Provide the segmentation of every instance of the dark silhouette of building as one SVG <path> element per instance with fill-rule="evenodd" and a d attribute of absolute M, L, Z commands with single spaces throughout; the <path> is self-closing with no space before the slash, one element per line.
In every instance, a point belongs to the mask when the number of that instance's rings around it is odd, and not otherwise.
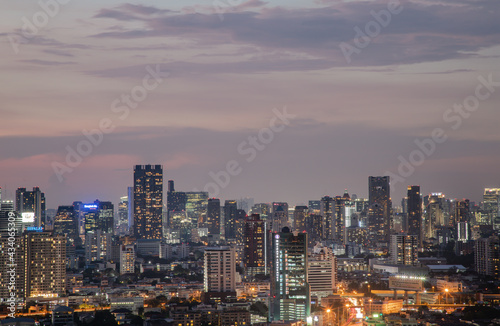
<path fill-rule="evenodd" d="M 420 186 L 408 186 L 407 197 L 407 224 L 408 226 L 407 233 L 411 235 L 417 235 L 419 239 L 419 246 L 422 247 L 423 241 L 422 215 L 422 200 L 420 192 Z"/>
<path fill-rule="evenodd" d="M 134 168 L 134 236 L 138 239 L 162 239 L 162 218 L 163 196 L 163 170 L 161 165 L 136 165 Z"/>
<path fill-rule="evenodd" d="M 390 176 L 369 176 L 369 203 L 368 220 L 369 238 L 372 245 L 380 245 L 387 246 L 389 242 L 390 230 L 390 224 L 392 205 L 390 195 Z"/>

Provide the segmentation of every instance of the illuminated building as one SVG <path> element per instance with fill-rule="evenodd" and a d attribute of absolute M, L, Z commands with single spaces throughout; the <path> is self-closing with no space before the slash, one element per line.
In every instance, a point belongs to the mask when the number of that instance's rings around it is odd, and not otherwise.
<path fill-rule="evenodd" d="M 23 219 L 23 223 L 32 223 L 28 226 L 35 226 L 39 227 L 44 225 L 46 216 L 45 201 L 45 197 L 44 193 L 40 191 L 39 187 L 34 187 L 32 191 L 27 191 L 26 188 L 18 188 L 16 191 L 16 211 L 21 215 Z"/>
<path fill-rule="evenodd" d="M 98 230 L 88 232 L 85 236 L 85 252 L 86 264 L 90 264 L 93 262 L 102 261 L 106 261 L 111 259 L 112 244 L 112 234 Z"/>
<path fill-rule="evenodd" d="M 392 205 L 390 195 L 390 176 L 376 176 L 378 177 L 369 176 L 369 203 L 368 220 L 369 238 L 372 244 L 377 245 L 381 245 L 388 244 L 390 232 L 390 224 Z"/>
<path fill-rule="evenodd" d="M 321 198 L 320 205 L 320 213 L 323 217 L 323 234 L 324 238 L 329 240 L 333 239 L 334 227 L 334 220 L 335 200 L 329 196 L 325 196 Z"/>
<path fill-rule="evenodd" d="M 25 288 L 24 292 L 26 297 L 60 297 L 66 295 L 66 236 L 54 235 L 50 232 L 25 232 L 23 236 L 23 245 L 25 252 L 24 270 Z"/>
<path fill-rule="evenodd" d="M 253 214 L 246 218 L 244 232 L 244 265 L 247 275 L 266 274 L 267 260 L 266 225 L 265 221 L 261 220 L 259 214 Z"/>
<path fill-rule="evenodd" d="M 500 241 L 498 236 L 494 235 L 487 238 L 481 238 L 476 241 L 475 250 L 475 260 L 476 272 L 481 275 L 486 275 L 491 276 L 497 279 L 500 279 Z"/>
<path fill-rule="evenodd" d="M 54 218 L 53 230 L 55 235 L 63 235 L 67 237 L 69 243 L 74 243 L 78 239 L 78 222 L 77 217 L 75 213 L 74 206 L 59 206 L 55 217 Z"/>
<path fill-rule="evenodd" d="M 136 165 L 134 168 L 134 236 L 138 239 L 162 239 L 162 219 L 163 197 L 163 170 L 161 165 Z"/>
<path fill-rule="evenodd" d="M 295 206 L 294 215 L 294 230 L 296 230 L 300 232 L 307 231 L 307 226 L 306 226 L 308 214 L 308 207 L 306 206 Z"/>
<path fill-rule="evenodd" d="M 487 224 L 492 224 L 496 217 L 500 216 L 500 188 L 485 188 L 483 196 L 483 214 L 487 216 L 485 219 Z"/>
<path fill-rule="evenodd" d="M 391 235 L 390 248 L 390 256 L 393 264 L 400 265 L 417 265 L 418 261 L 418 235 L 403 235 L 397 234 L 395 235 Z"/>
<path fill-rule="evenodd" d="M 422 217 L 422 201 L 420 193 L 420 186 L 408 186 L 407 199 L 407 204 L 408 206 L 407 210 L 408 218 L 408 227 L 406 231 L 408 234 L 417 235 L 419 238 L 419 246 L 422 247 L 423 240 Z"/>
<path fill-rule="evenodd" d="M 201 221 L 201 224 L 205 223 L 207 211 L 208 199 L 208 192 L 186 192 L 186 200 L 185 209 L 188 216 L 192 220 L 192 224 L 198 226 Z"/>
<path fill-rule="evenodd" d="M 220 218 L 221 212 L 220 199 L 216 198 L 210 198 L 207 203 L 206 226 L 210 235 L 220 235 Z"/>
<path fill-rule="evenodd" d="M 114 217 L 114 205 L 110 202 L 102 202 L 97 200 L 93 203 L 83 204 L 79 205 L 80 209 L 80 213 L 84 221 L 85 234 L 99 230 L 106 233 L 113 234 Z"/>
<path fill-rule="evenodd" d="M 444 194 L 440 193 L 433 193 L 425 197 L 424 196 L 425 216 L 425 223 L 423 233 L 423 238 L 425 239 L 438 238 L 438 230 L 442 227 L 449 226 L 450 218 L 449 206 L 450 203 L 446 199 Z"/>
<path fill-rule="evenodd" d="M 347 236 L 346 231 L 346 222 L 345 209 L 346 205 L 351 201 L 346 189 L 344 196 L 337 196 L 334 198 L 335 202 L 335 208 L 334 221 L 333 228 L 334 226 L 333 234 L 333 238 L 337 243 L 345 245 Z"/>
<path fill-rule="evenodd" d="M 288 226 L 289 221 L 288 210 L 288 203 L 284 202 L 273 202 L 272 205 L 272 230 L 276 232 L 280 231 L 283 227 Z"/>
<path fill-rule="evenodd" d="M 236 269 L 235 252 L 234 248 L 226 247 L 219 247 L 215 248 L 206 248 L 204 252 L 204 292 L 236 292 Z"/>
<path fill-rule="evenodd" d="M 271 306 L 270 317 L 271 321 L 275 321 L 282 320 L 286 321 L 299 320 L 305 320 L 310 314 L 310 297 L 308 279 L 308 265 L 307 248 L 308 246 L 307 233 L 291 232 L 287 226 L 279 233 L 274 233 L 273 237 L 272 256 L 271 295 Z"/>
<path fill-rule="evenodd" d="M 120 248 L 120 274 L 134 273 L 135 269 L 135 252 L 134 245 L 121 245 Z"/>
<path fill-rule="evenodd" d="M 226 240 L 229 239 L 235 239 L 236 237 L 236 225 L 237 211 L 238 209 L 236 200 L 226 200 L 224 206 L 223 210 L 224 212 L 224 233 Z"/>
<path fill-rule="evenodd" d="M 310 295 L 318 298 L 320 303 L 322 298 L 333 294 L 336 287 L 336 278 L 337 272 L 336 259 L 331 249 L 327 247 L 323 247 L 316 253 L 309 256 L 308 263 L 308 282 L 310 286 Z"/>
<path fill-rule="evenodd" d="M 117 235 L 124 235 L 128 234 L 129 228 L 129 197 L 127 196 L 122 196 L 121 198 L 120 196 L 120 201 L 118 207 L 118 218 L 116 223 L 115 223 L 117 231 Z"/>
<path fill-rule="evenodd" d="M 308 237 L 309 245 L 313 245 L 317 242 L 323 241 L 324 237 L 324 225 L 323 221 L 324 219 L 322 215 L 316 214 L 310 214 L 307 219 L 306 224 L 306 230 L 308 234 Z"/>

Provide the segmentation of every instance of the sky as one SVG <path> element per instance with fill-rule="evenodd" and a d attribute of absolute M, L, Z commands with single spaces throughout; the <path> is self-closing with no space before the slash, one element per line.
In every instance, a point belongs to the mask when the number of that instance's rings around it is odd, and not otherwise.
<path fill-rule="evenodd" d="M 254 198 L 256 202 L 288 201 L 292 206 L 328 195 L 343 195 L 344 189 L 366 198 L 369 175 L 390 175 L 393 201 L 398 205 L 408 185 L 420 185 L 423 194 L 443 191 L 448 197 L 481 200 L 483 188 L 500 186 L 500 133 L 498 129 L 500 102 L 500 4 L 499 0 L 371 1 L 199 0 L 175 1 L 55 0 L 29 1 L 0 1 L 0 185 L 3 199 L 12 199 L 16 188 L 38 186 L 45 192 L 48 209 L 78 201 L 108 200 L 116 203 L 132 184 L 134 164 L 163 164 L 165 180 L 174 179 L 178 191 L 208 190 L 211 196 L 225 199 Z"/>

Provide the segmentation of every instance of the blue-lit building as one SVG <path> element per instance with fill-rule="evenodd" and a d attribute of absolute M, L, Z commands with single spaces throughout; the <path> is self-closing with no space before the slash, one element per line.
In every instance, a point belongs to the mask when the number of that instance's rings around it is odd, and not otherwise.
<path fill-rule="evenodd" d="M 310 314 L 310 290 L 308 282 L 307 261 L 307 233 L 303 232 L 291 232 L 288 227 L 284 227 L 280 233 L 273 233 L 272 260 L 271 310 L 270 317 L 271 321 L 275 321 L 282 320 L 286 321 L 299 320 L 305 320 Z"/>

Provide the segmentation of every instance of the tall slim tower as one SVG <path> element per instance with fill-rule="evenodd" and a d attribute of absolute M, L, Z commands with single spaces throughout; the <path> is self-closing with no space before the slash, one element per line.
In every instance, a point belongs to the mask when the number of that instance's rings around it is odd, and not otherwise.
<path fill-rule="evenodd" d="M 390 226 L 390 222 L 392 205 L 390 195 L 390 176 L 376 176 L 378 177 L 369 176 L 369 205 L 368 220 L 369 238 L 373 244 L 380 243 L 389 244 Z"/>
<path fill-rule="evenodd" d="M 163 197 L 163 169 L 161 165 L 136 165 L 134 168 L 134 236 L 138 239 L 162 239 L 162 219 Z"/>
<path fill-rule="evenodd" d="M 236 238 L 236 220 L 238 208 L 237 207 L 237 201 L 235 200 L 226 200 L 224 206 L 223 210 L 224 212 L 224 228 L 226 241 L 228 239 L 232 239 Z"/>
<path fill-rule="evenodd" d="M 307 221 L 308 213 L 308 207 L 306 206 L 295 206 L 294 215 L 294 230 L 296 230 L 300 232 L 306 231 L 307 227 L 306 225 Z"/>
<path fill-rule="evenodd" d="M 483 196 L 483 212 L 486 216 L 485 220 L 486 220 L 488 224 L 492 224 L 496 217 L 500 215 L 500 188 L 485 188 Z"/>
<path fill-rule="evenodd" d="M 245 219 L 244 236 L 244 266 L 248 275 L 265 274 L 266 272 L 267 261 L 266 238 L 266 225 L 265 221 L 261 220 L 259 214 L 253 214 Z"/>
<path fill-rule="evenodd" d="M 407 199 L 408 228 L 407 233 L 411 235 L 416 235 L 419 239 L 419 244 L 421 248 L 423 244 L 422 212 L 422 201 L 420 193 L 420 186 L 408 186 Z"/>
<path fill-rule="evenodd" d="M 307 233 L 291 232 L 288 227 L 284 227 L 280 233 L 275 233 L 273 237 L 273 269 L 271 283 L 271 312 L 270 316 L 273 321 L 282 320 L 286 321 L 299 320 L 305 320 L 310 314 L 310 290 L 308 282 L 308 263 L 307 248 L 308 246 Z"/>
<path fill-rule="evenodd" d="M 207 204 L 207 226 L 209 234 L 214 235 L 220 235 L 220 218 L 221 212 L 220 199 L 216 198 L 209 198 Z"/>

